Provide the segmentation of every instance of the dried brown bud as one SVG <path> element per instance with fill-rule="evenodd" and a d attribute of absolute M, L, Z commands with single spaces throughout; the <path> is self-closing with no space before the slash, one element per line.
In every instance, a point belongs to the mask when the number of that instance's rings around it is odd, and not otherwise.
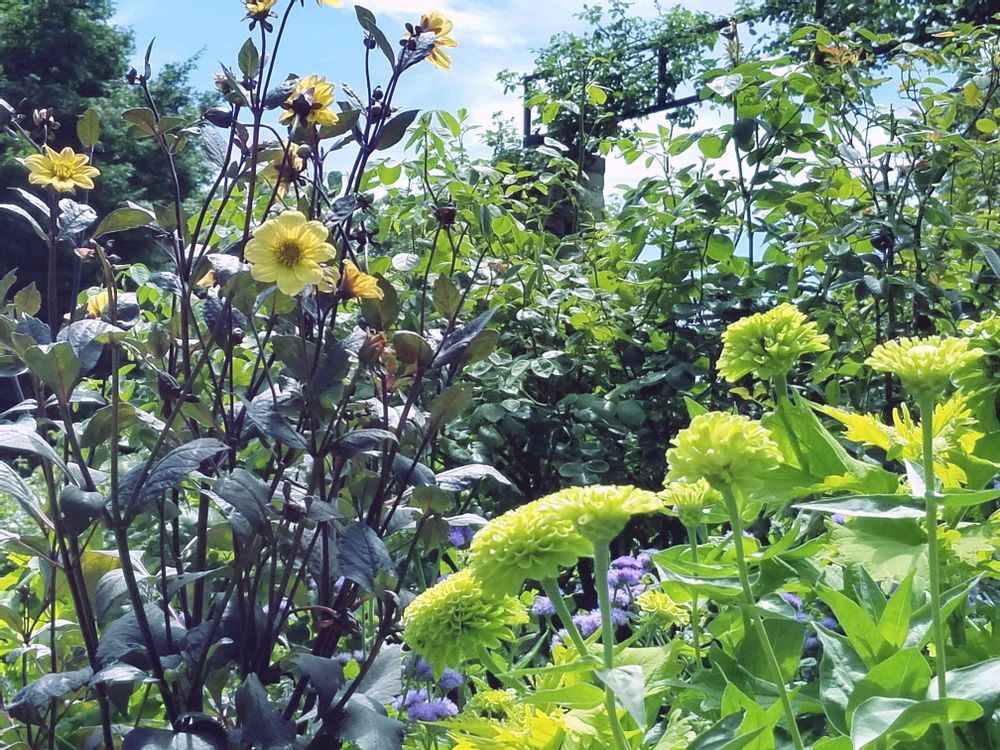
<path fill-rule="evenodd" d="M 223 107 L 215 107 L 207 110 L 203 113 L 203 118 L 208 122 L 216 127 L 228 129 L 232 125 L 233 119 L 233 114 L 231 109 Z"/>

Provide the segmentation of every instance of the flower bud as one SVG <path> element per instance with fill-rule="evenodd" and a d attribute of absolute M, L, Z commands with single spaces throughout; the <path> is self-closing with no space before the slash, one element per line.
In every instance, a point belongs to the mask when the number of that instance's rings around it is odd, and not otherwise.
<path fill-rule="evenodd" d="M 211 124 L 217 127 L 227 129 L 232 126 L 233 118 L 233 114 L 231 109 L 223 107 L 216 107 L 206 110 L 203 114 L 203 118 Z"/>

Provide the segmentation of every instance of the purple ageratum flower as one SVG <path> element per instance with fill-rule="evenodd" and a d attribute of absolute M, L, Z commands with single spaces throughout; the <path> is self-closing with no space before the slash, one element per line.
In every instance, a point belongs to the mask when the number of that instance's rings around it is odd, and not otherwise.
<path fill-rule="evenodd" d="M 469 546 L 475 533 L 474 529 L 468 526 L 451 526 L 448 533 L 447 537 L 449 544 L 459 549 L 463 549 Z"/>
<path fill-rule="evenodd" d="M 846 515 L 837 513 L 832 515 L 831 518 L 832 522 L 838 525 L 842 526 L 846 524 Z"/>
<path fill-rule="evenodd" d="M 653 554 L 659 552 L 659 550 L 647 550 L 638 554 L 636 558 L 643 570 L 650 571 L 653 567 Z"/>
<path fill-rule="evenodd" d="M 407 669 L 412 671 L 413 676 L 421 680 L 429 682 L 433 680 L 433 670 L 430 664 L 423 659 L 418 657 L 412 657 L 407 665 Z"/>
<path fill-rule="evenodd" d="M 426 688 L 422 688 L 414 690 L 409 690 L 404 693 L 393 698 L 391 705 L 398 711 L 401 711 L 408 708 L 417 702 L 421 701 L 425 702 L 430 699 L 429 694 Z"/>
<path fill-rule="evenodd" d="M 638 584 L 642 578 L 643 572 L 640 567 L 624 567 L 620 568 L 612 568 L 608 573 L 608 581 L 610 589 L 616 589 Z"/>
<path fill-rule="evenodd" d="M 622 588 L 620 589 L 613 589 L 609 591 L 610 596 L 613 606 L 623 608 L 628 608 L 634 603 L 634 599 L 640 592 L 635 589 Z"/>
<path fill-rule="evenodd" d="M 622 627 L 628 624 L 628 613 L 622 609 L 612 608 L 611 611 L 611 619 L 614 627 Z"/>
<path fill-rule="evenodd" d="M 601 620 L 599 610 L 594 610 L 590 612 L 578 614 L 573 616 L 573 621 L 584 638 L 588 638 L 601 628 Z"/>
<path fill-rule="evenodd" d="M 782 600 L 797 610 L 801 610 L 803 605 L 801 598 L 794 594 L 789 592 L 781 592 L 779 595 Z"/>
<path fill-rule="evenodd" d="M 450 691 L 458 689 L 464 684 L 465 680 L 464 676 L 456 670 L 450 668 L 446 668 L 438 682 L 439 687 L 446 691 Z"/>
<path fill-rule="evenodd" d="M 839 622 L 834 616 L 828 616 L 824 617 L 820 624 L 825 628 L 832 631 L 836 631 L 839 630 Z"/>
<path fill-rule="evenodd" d="M 532 616 L 539 618 L 555 616 L 556 611 L 550 598 L 546 596 L 537 596 L 532 604 L 531 611 Z"/>
<path fill-rule="evenodd" d="M 642 565 L 637 558 L 630 556 L 621 556 L 611 561 L 611 568 L 614 570 L 619 570 L 629 568 L 638 570 L 642 570 Z"/>
<path fill-rule="evenodd" d="M 417 721 L 432 722 L 456 716 L 458 712 L 458 707 L 454 702 L 447 698 L 438 698 L 427 701 L 417 702 L 407 708 L 407 716 L 412 721 Z"/>

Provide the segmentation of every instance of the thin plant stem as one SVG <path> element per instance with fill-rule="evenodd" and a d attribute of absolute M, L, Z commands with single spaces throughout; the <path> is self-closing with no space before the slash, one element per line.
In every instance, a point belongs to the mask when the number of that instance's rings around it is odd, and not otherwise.
<path fill-rule="evenodd" d="M 703 664 L 701 646 L 700 617 L 700 612 L 697 592 L 693 592 L 692 597 L 691 618 L 692 636 L 695 655 L 695 659 L 696 669 L 700 670 Z M 698 548 L 697 531 L 696 527 L 686 527 L 690 544 L 692 564 L 698 565 Z"/>
<path fill-rule="evenodd" d="M 720 485 L 719 489 L 724 498 L 731 525 L 737 562 L 738 575 L 743 593 L 748 615 L 760 641 L 772 673 L 792 739 L 796 750 L 804 750 L 804 744 L 797 726 L 795 716 L 778 661 L 773 648 L 756 607 L 756 602 L 750 584 L 747 564 L 742 542 L 743 536 L 743 526 L 735 496 L 731 487 Z"/>
<path fill-rule="evenodd" d="M 564 598 L 560 591 L 556 580 L 551 578 L 540 581 L 543 590 L 551 601 L 556 612 L 563 624 L 582 659 L 589 659 L 591 655 L 582 636 L 573 620 Z"/>
<path fill-rule="evenodd" d="M 608 581 L 608 573 L 610 566 L 610 555 L 608 545 L 594 542 L 594 570 L 602 627 L 603 666 L 608 673 L 614 668 L 615 639 L 611 611 L 611 605 Z M 613 690 L 606 683 L 605 688 L 605 705 L 616 747 L 620 750 L 629 750 L 629 745 L 618 717 L 616 700 Z"/>
<path fill-rule="evenodd" d="M 935 400 L 933 396 L 919 399 L 919 407 L 922 432 L 922 443 L 924 486 L 923 496 L 925 501 L 928 548 L 929 585 L 931 601 L 932 625 L 937 686 L 939 699 L 945 699 L 947 695 L 946 673 L 947 669 L 945 649 L 946 639 L 943 619 L 941 615 L 940 584 L 940 570 L 937 515 L 938 507 L 935 492 L 935 479 L 933 459 L 933 440 L 934 436 L 933 417 Z M 945 716 L 941 723 L 942 733 L 947 750 L 957 750 L 957 739 L 952 725 Z"/>

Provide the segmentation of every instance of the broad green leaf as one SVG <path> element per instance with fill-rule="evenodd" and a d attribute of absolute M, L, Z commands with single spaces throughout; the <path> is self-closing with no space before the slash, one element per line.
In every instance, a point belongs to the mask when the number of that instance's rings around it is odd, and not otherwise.
<path fill-rule="evenodd" d="M 101 220 L 94 232 L 93 238 L 96 239 L 105 235 L 152 225 L 155 223 L 155 215 L 145 210 L 134 207 L 117 208 Z"/>
<path fill-rule="evenodd" d="M 917 701 L 899 698 L 882 698 L 875 697 L 867 700 L 858 707 L 854 714 L 851 732 L 851 737 L 855 750 L 875 750 L 880 740 L 915 741 L 923 737 L 931 728 L 945 720 L 953 724 L 974 721 L 983 715 L 983 709 L 973 701 L 954 698 L 939 700 Z"/>
<path fill-rule="evenodd" d="M 965 668 L 950 670 L 946 673 L 946 682 L 948 697 L 975 701 L 981 705 L 986 713 L 992 713 L 1000 700 L 1000 658 L 994 658 Z M 934 700 L 938 698 L 938 690 L 937 681 L 930 684 L 927 694 L 927 699 Z"/>
<path fill-rule="evenodd" d="M 932 674 L 926 658 L 919 649 L 912 648 L 899 651 L 870 670 L 861 681 L 856 684 L 848 702 L 847 713 L 847 722 L 851 725 L 854 712 L 860 704 L 872 697 L 918 699 L 923 697 L 931 680 Z"/>
<path fill-rule="evenodd" d="M 646 725 L 646 715 L 644 698 L 646 690 L 643 670 L 638 665 L 617 666 L 608 672 L 598 671 L 597 675 L 606 686 L 610 687 L 617 700 L 629 713 L 639 727 L 645 729 Z"/>
<path fill-rule="evenodd" d="M 862 607 L 845 595 L 828 587 L 820 587 L 817 592 L 822 601 L 828 605 L 865 664 L 871 667 L 892 654 L 892 647 L 879 631 L 875 623 Z"/>
<path fill-rule="evenodd" d="M 912 609 L 912 585 L 914 576 L 911 572 L 899 585 L 889 600 L 879 619 L 878 626 L 879 631 L 895 648 L 901 648 L 905 641 L 909 626 Z"/>
<path fill-rule="evenodd" d="M 83 147 L 88 150 L 93 149 L 97 144 L 100 138 L 101 129 L 99 116 L 93 108 L 88 108 L 79 117 L 76 130 L 78 139 Z"/>

